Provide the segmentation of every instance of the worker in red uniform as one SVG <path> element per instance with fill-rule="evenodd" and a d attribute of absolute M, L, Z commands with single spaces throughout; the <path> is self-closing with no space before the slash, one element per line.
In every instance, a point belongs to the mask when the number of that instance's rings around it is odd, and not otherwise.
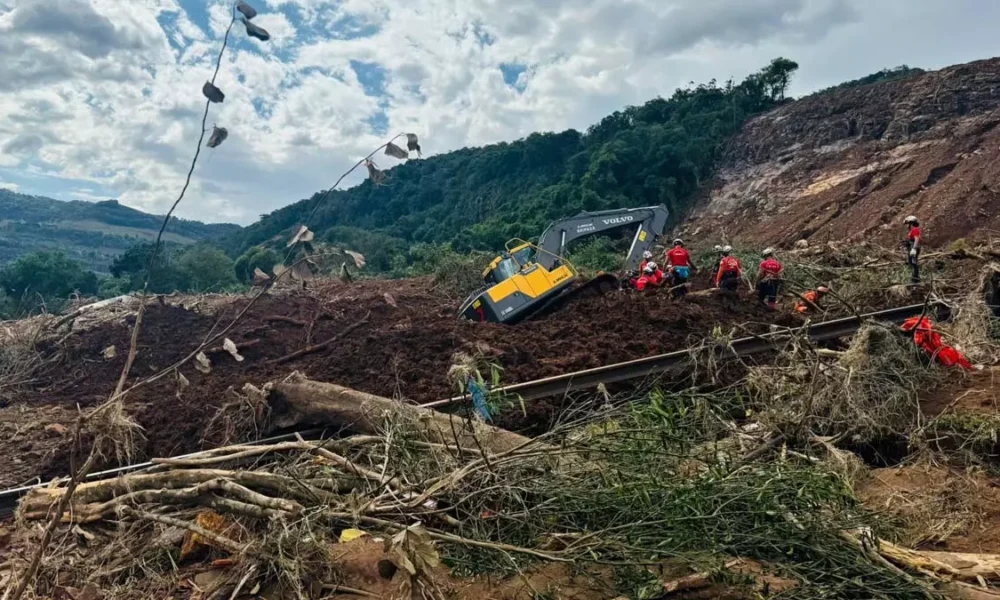
<path fill-rule="evenodd" d="M 912 333 L 915 343 L 923 349 L 934 359 L 946 367 L 958 366 L 967 370 L 975 369 L 965 356 L 953 347 L 944 344 L 940 335 L 934 329 L 932 322 L 926 317 L 912 317 L 904 322 L 901 327 L 903 331 Z"/>
<path fill-rule="evenodd" d="M 771 308 L 776 308 L 777 304 L 777 298 L 780 293 L 783 283 L 782 278 L 783 266 L 775 257 L 775 252 L 773 248 L 766 248 L 762 254 L 763 260 L 760 265 L 757 278 L 757 287 L 758 297 L 760 301 L 765 303 Z"/>
<path fill-rule="evenodd" d="M 920 283 L 919 260 L 919 256 L 921 248 L 921 238 L 922 232 L 917 217 L 912 215 L 904 218 L 904 223 L 908 229 L 908 234 L 905 243 L 908 255 L 907 262 L 911 269 L 911 280 L 914 285 Z"/>
<path fill-rule="evenodd" d="M 721 257 L 715 279 L 715 286 L 723 291 L 732 292 L 736 292 L 742 275 L 742 265 L 737 257 L 732 256 L 732 247 L 727 245 L 721 248 Z"/>
<path fill-rule="evenodd" d="M 800 314 L 807 314 L 816 310 L 825 310 L 821 303 L 822 298 L 831 291 L 825 286 L 819 286 L 814 290 L 809 290 L 801 295 L 801 301 L 796 304 L 795 311 Z"/>
<path fill-rule="evenodd" d="M 639 266 L 639 271 L 641 275 L 646 266 L 648 262 L 652 261 L 653 257 L 653 253 L 647 250 L 643 252 L 643 258 Z"/>
<path fill-rule="evenodd" d="M 688 292 L 686 284 L 694 268 L 689 253 L 684 246 L 683 240 L 678 238 L 673 241 L 673 247 L 666 252 L 666 263 L 672 276 L 672 284 L 674 288 L 674 297 L 682 297 Z"/>
<path fill-rule="evenodd" d="M 637 290 L 642 291 L 648 286 L 652 286 L 656 287 L 661 285 L 664 280 L 664 273 L 660 270 L 655 262 L 649 261 L 644 267 L 640 276 L 635 283 Z"/>

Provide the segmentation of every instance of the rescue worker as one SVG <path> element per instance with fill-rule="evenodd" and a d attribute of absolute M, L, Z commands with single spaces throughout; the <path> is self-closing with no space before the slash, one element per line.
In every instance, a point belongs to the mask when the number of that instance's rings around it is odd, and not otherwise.
<path fill-rule="evenodd" d="M 775 257 L 775 252 L 773 248 L 766 248 L 762 254 L 763 260 L 760 265 L 757 278 L 757 291 L 759 300 L 773 309 L 777 307 L 777 298 L 781 291 L 783 283 L 782 278 L 783 266 Z"/>
<path fill-rule="evenodd" d="M 814 290 L 809 290 L 801 295 L 801 301 L 796 304 L 795 311 L 800 314 L 806 314 L 815 310 L 825 310 L 821 303 L 822 298 L 831 291 L 825 286 L 819 286 Z"/>
<path fill-rule="evenodd" d="M 672 276 L 672 284 L 674 297 L 680 297 L 686 295 L 687 291 L 686 284 L 693 268 L 689 252 L 684 247 L 683 240 L 678 238 L 673 241 L 673 247 L 666 252 L 666 263 Z"/>
<path fill-rule="evenodd" d="M 958 366 L 967 370 L 979 369 L 982 367 L 975 367 L 955 348 L 944 344 L 940 335 L 934 329 L 933 323 L 926 317 L 912 317 L 902 324 L 901 329 L 912 334 L 914 342 L 939 363 L 947 367 Z"/>
<path fill-rule="evenodd" d="M 905 243 L 908 255 L 907 262 L 911 269 L 911 280 L 914 285 L 920 283 L 919 260 L 919 256 L 921 248 L 921 229 L 918 220 L 916 216 L 910 215 L 903 220 L 908 229 L 908 234 Z"/>
<path fill-rule="evenodd" d="M 655 262 L 648 261 L 642 271 L 642 273 L 635 283 L 637 290 L 642 291 L 648 286 L 652 286 L 656 287 L 661 285 L 664 280 L 664 273 L 660 270 Z"/>
<path fill-rule="evenodd" d="M 727 245 L 721 248 L 722 257 L 719 262 L 718 270 L 715 279 L 715 286 L 720 289 L 727 292 L 736 292 L 742 275 L 742 267 L 738 258 L 732 256 L 732 247 Z"/>
<path fill-rule="evenodd" d="M 648 262 L 653 259 L 653 253 L 648 250 L 643 252 L 643 258 L 639 266 L 640 274 L 644 270 Z"/>

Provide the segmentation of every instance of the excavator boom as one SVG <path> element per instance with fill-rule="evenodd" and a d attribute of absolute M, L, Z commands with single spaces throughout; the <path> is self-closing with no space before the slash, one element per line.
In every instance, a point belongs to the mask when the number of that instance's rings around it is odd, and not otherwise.
<path fill-rule="evenodd" d="M 521 242 L 493 261 L 484 273 L 485 288 L 469 296 L 460 309 L 459 315 L 473 320 L 511 323 L 523 320 L 550 306 L 557 298 L 561 301 L 568 291 L 580 291 L 580 287 L 572 288 L 578 277 L 562 257 L 569 243 L 580 238 L 627 227 L 636 227 L 630 247 L 623 264 L 623 271 L 634 271 L 638 267 L 644 252 L 652 247 L 657 237 L 663 234 L 670 213 L 663 205 L 653 207 L 587 212 L 553 222 L 543 233 L 537 246 Z M 609 286 L 615 281 L 614 276 L 604 275 L 592 282 L 596 287 Z"/>

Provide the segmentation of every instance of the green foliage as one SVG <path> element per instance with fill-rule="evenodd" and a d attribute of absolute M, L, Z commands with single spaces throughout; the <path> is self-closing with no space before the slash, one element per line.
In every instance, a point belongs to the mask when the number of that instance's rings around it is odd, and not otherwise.
<path fill-rule="evenodd" d="M 456 151 L 392 168 L 384 185 L 377 186 L 368 181 L 352 189 L 335 192 L 318 210 L 310 225 L 320 239 L 333 244 L 342 244 L 364 253 L 373 272 L 396 273 L 414 264 L 406 248 L 415 244 L 446 246 L 459 253 L 475 250 L 498 252 L 509 238 L 535 239 L 551 220 L 582 211 L 665 204 L 676 218 L 683 217 L 701 187 L 711 176 L 720 147 L 751 117 L 784 101 L 789 81 L 798 65 L 781 57 L 742 82 L 709 83 L 678 90 L 669 98 L 660 98 L 613 113 L 583 133 L 571 130 L 560 133 L 533 134 L 519 141 Z M 319 194 L 270 214 L 226 240 L 227 250 L 234 256 L 286 234 L 306 218 L 324 194 Z"/>
<path fill-rule="evenodd" d="M 24 256 L 0 270 L 0 286 L 7 298 L 6 303 L 8 316 L 21 316 L 16 313 L 29 314 L 42 309 L 57 312 L 71 294 L 92 295 L 98 293 L 98 278 L 93 272 L 84 270 L 79 263 L 70 259 L 62 252 L 38 252 Z"/>
<path fill-rule="evenodd" d="M 177 260 L 177 267 L 186 279 L 187 285 L 185 290 L 197 293 L 225 291 L 232 288 L 238 284 L 232 260 L 220 249 L 205 245 L 197 245 L 185 250 Z"/>
<path fill-rule="evenodd" d="M 282 258 L 273 250 L 269 248 L 257 246 L 249 250 L 242 255 L 235 261 L 234 268 L 237 278 L 244 283 L 250 283 L 253 279 L 255 269 L 259 269 L 265 273 L 270 275 L 275 265 L 281 262 Z"/>
<path fill-rule="evenodd" d="M 148 291 L 154 293 L 169 293 L 175 291 L 188 289 L 189 281 L 187 276 L 176 264 L 176 258 L 181 249 L 178 245 L 164 243 L 156 254 L 156 259 L 153 265 Z M 113 261 L 110 267 L 110 272 L 114 278 L 127 279 L 129 292 L 143 289 L 147 271 L 154 248 L 154 243 L 150 242 L 135 245 Z"/>
<path fill-rule="evenodd" d="M 457 253 L 449 245 L 417 244 L 410 249 L 408 256 L 410 263 L 402 273 L 409 276 L 433 274 L 435 285 L 439 290 L 457 297 L 467 295 L 483 286 L 482 272 L 486 264 L 494 258 L 491 254 L 483 252 Z"/>
<path fill-rule="evenodd" d="M 585 241 L 581 243 L 567 253 L 566 259 L 582 274 L 589 277 L 601 272 L 614 272 L 620 269 L 628 248 L 628 243 L 622 240 L 615 240 L 602 236 Z"/>
<path fill-rule="evenodd" d="M 226 291 L 237 287 L 239 283 L 233 261 L 220 249 L 207 244 L 200 244 L 184 247 L 173 244 L 164 244 L 156 255 L 148 288 L 151 293 L 192 292 L 197 293 Z M 113 277 L 107 281 L 103 289 L 109 296 L 143 289 L 150 257 L 154 247 L 153 243 L 144 243 L 135 246 L 114 260 L 110 268 Z M 267 253 L 274 254 L 271 250 L 261 254 L 260 260 L 266 260 Z"/>

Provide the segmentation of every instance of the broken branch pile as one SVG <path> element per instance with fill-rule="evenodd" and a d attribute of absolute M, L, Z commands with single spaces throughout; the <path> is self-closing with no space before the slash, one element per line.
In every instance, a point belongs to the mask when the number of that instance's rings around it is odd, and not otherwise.
<path fill-rule="evenodd" d="M 707 564 L 709 574 L 726 569 L 735 556 L 761 566 L 756 577 L 782 576 L 799 597 L 910 597 L 927 592 L 926 586 L 868 557 L 842 535 L 868 520 L 839 478 L 794 458 L 750 464 L 739 460 L 751 435 L 709 457 L 703 448 L 731 429 L 723 407 L 680 396 L 657 395 L 648 406 L 607 409 L 533 440 L 460 417 L 439 414 L 395 401 L 295 376 L 266 390 L 271 427 L 318 423 L 341 428 L 342 438 L 318 441 L 304 439 L 262 446 L 233 445 L 174 460 L 162 459 L 148 472 L 80 485 L 61 517 L 67 534 L 80 540 L 47 559 L 35 584 L 37 594 L 52 593 L 56 585 L 90 583 L 123 597 L 166 596 L 191 562 L 211 558 L 224 573 L 201 597 L 248 597 L 251 590 L 274 585 L 302 598 L 319 597 L 327 590 L 359 587 L 334 559 L 351 538 L 381 537 L 386 543 L 377 548 L 379 581 L 440 599 L 451 595 L 442 560 L 454 574 L 513 573 L 548 563 L 587 565 L 660 565 L 679 560 L 703 574 L 706 554 L 725 559 Z M 65 490 L 52 487 L 33 491 L 19 507 L 23 523 L 47 517 Z M 691 586 L 685 581 L 664 581 L 664 591 Z"/>

